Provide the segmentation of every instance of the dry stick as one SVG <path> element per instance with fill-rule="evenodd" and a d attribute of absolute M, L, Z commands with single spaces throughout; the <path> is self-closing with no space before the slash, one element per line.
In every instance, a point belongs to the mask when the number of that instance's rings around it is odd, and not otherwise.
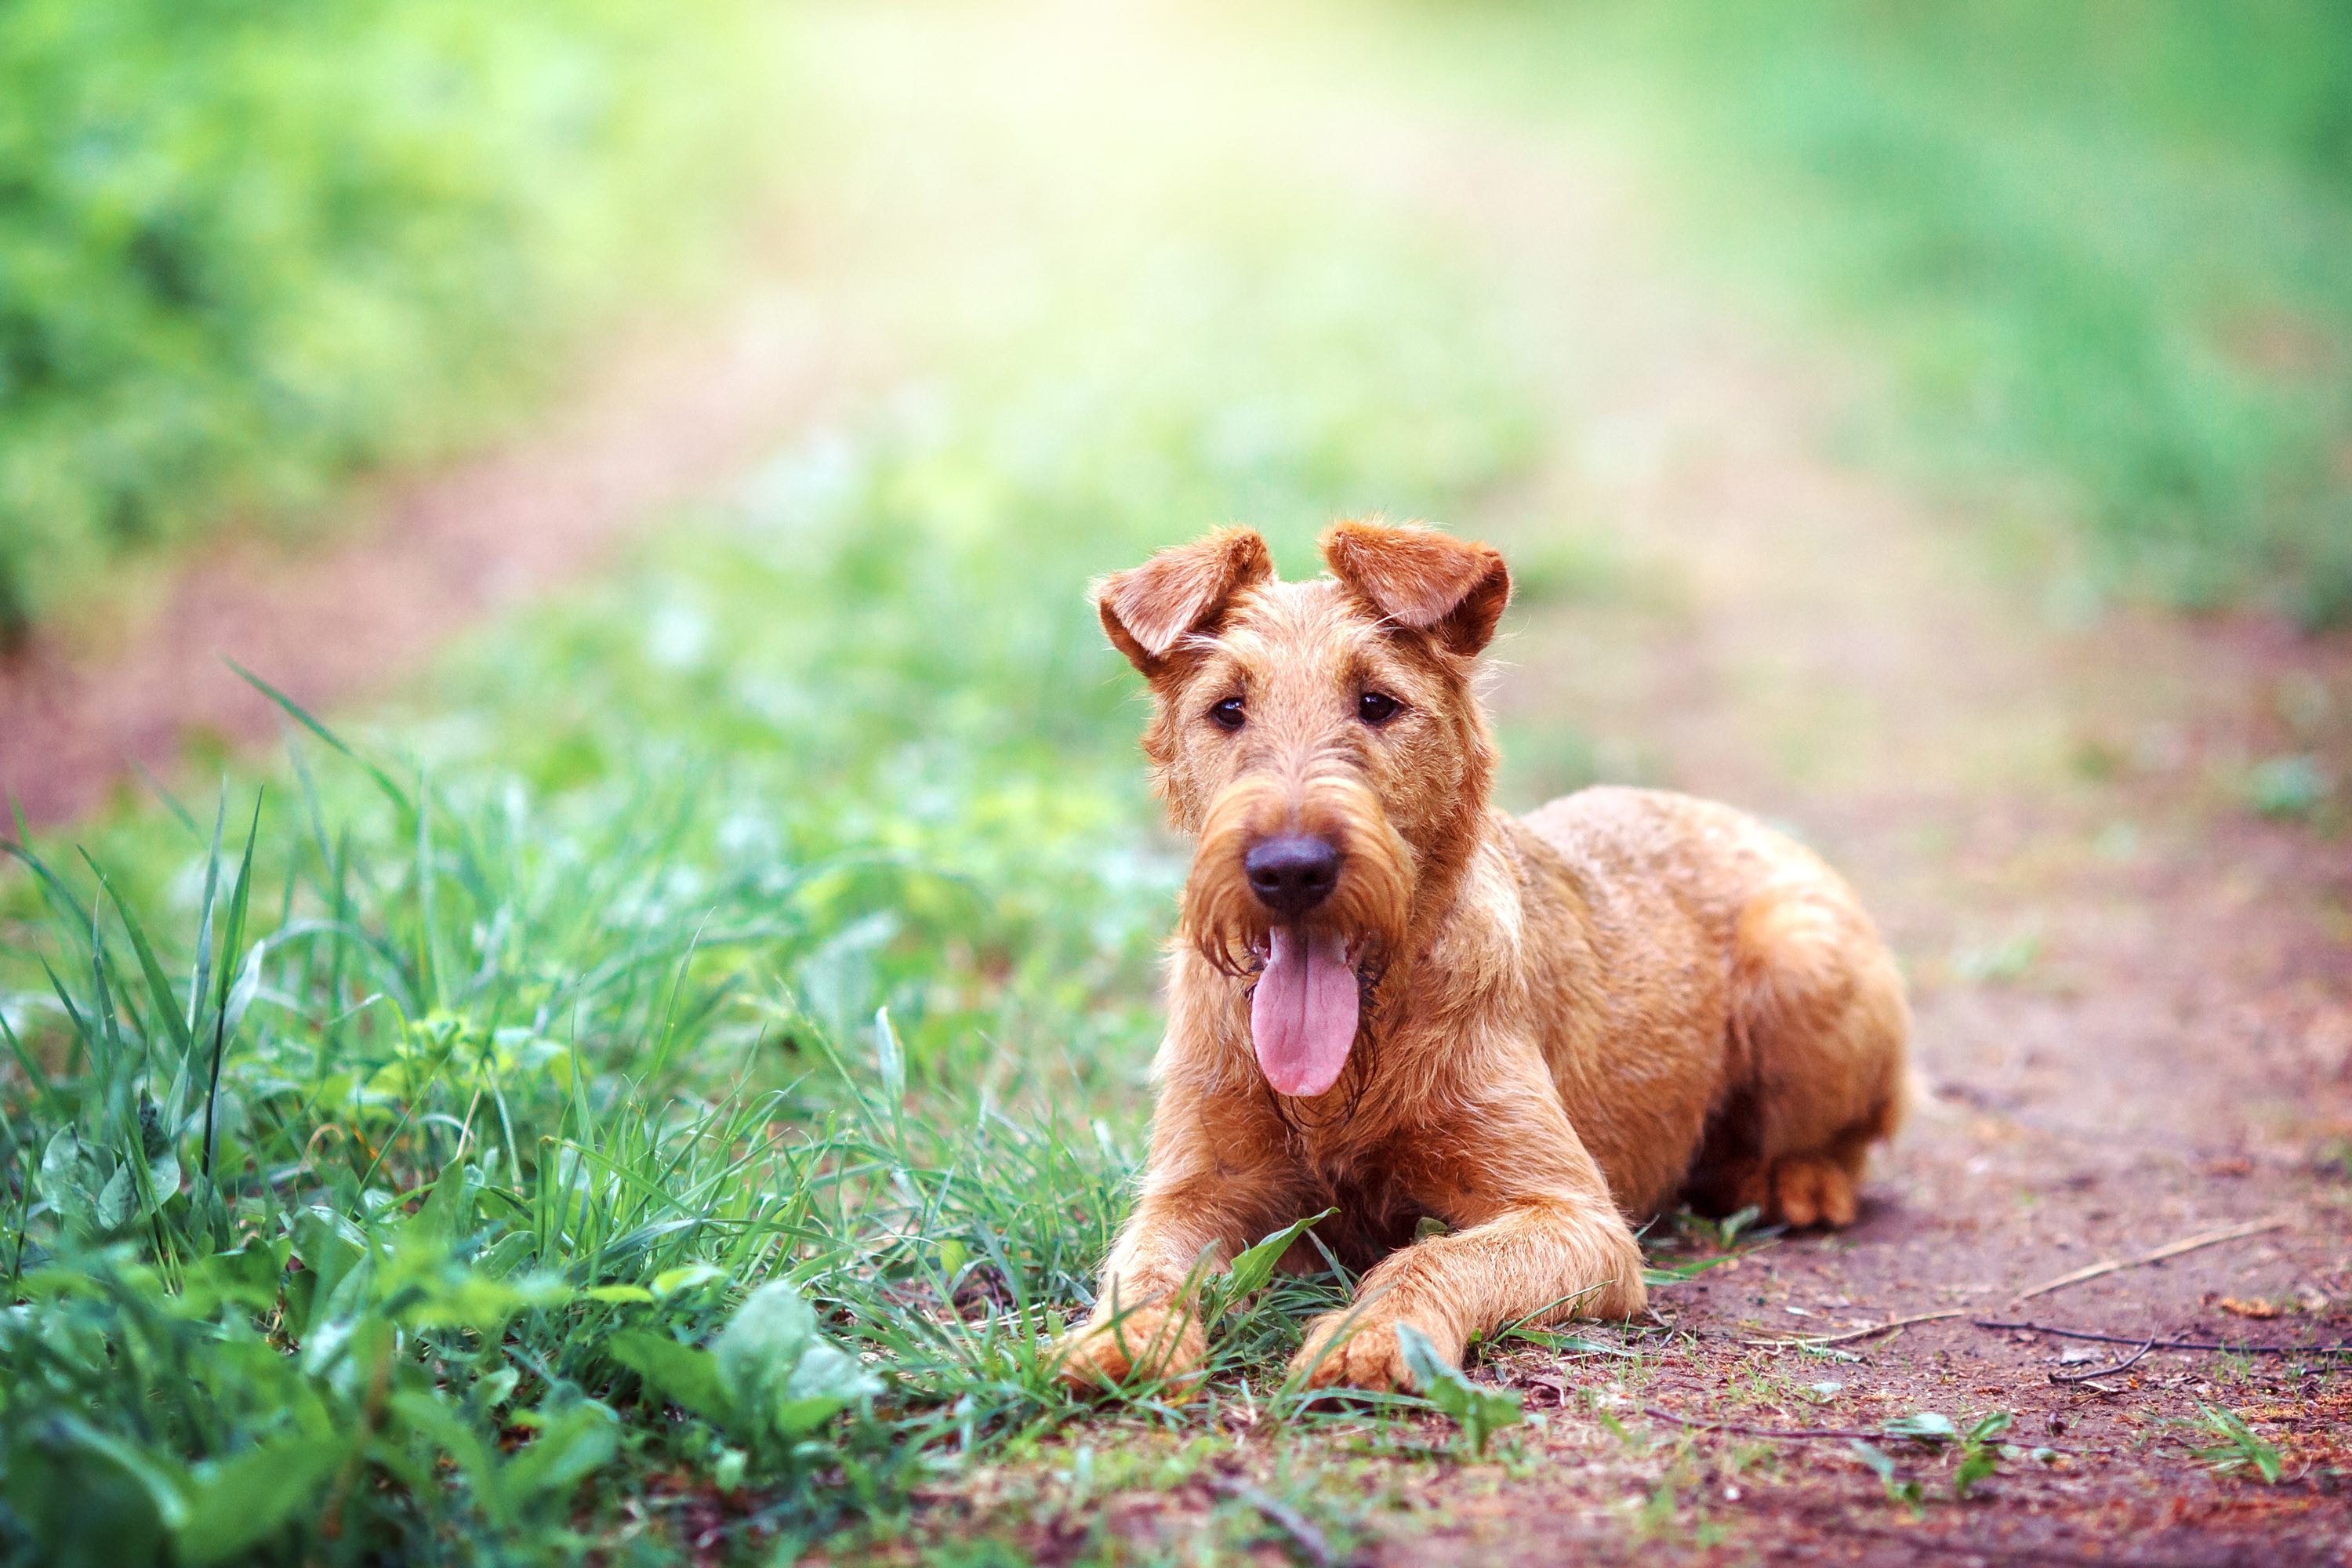
<path fill-rule="evenodd" d="M 2106 1260 L 2037 1285 L 2011 1299 L 2011 1305 L 2105 1274 L 2153 1263 L 2200 1248 L 2279 1228 L 2287 1223 L 2285 1215 L 2273 1217 L 2187 1237 L 2130 1258 Z M 1967 1309 L 1953 1309 L 1900 1318 L 1833 1335 L 1816 1336 L 1796 1333 L 1744 1341 L 1746 1344 L 1764 1346 L 1796 1345 L 1821 1347 L 1864 1340 L 1915 1324 L 1965 1317 Z M 2138 1339 L 2118 1338 L 2111 1342 L 2137 1344 Z M 2168 1346 L 2159 1342 L 2156 1348 L 2227 1348 Z"/>
<path fill-rule="evenodd" d="M 1964 1316 L 1968 1309 L 1951 1309 L 1909 1316 L 1832 1335 L 1807 1335 L 1796 1333 L 1744 1341 L 1746 1344 L 1764 1346 L 1802 1345 L 1808 1347 L 1826 1346 L 1868 1339 L 1915 1324 L 1948 1320 Z"/>
<path fill-rule="evenodd" d="M 2097 1378 L 2120 1373 L 2136 1364 L 2154 1348 L 2155 1342 L 2150 1340 L 2141 1343 L 2129 1356 L 2114 1364 L 2071 1373 L 2052 1370 L 2046 1374 L 2053 1384 L 2068 1385 L 2086 1384 Z"/>
<path fill-rule="evenodd" d="M 2117 1271 L 2158 1262 L 2198 1249 L 2280 1228 L 2287 1223 L 2287 1216 L 2280 1215 L 2203 1233 L 2176 1241 L 2131 1258 L 2103 1261 L 2041 1283 L 2012 1297 L 2009 1304 L 2012 1307 L 2025 1300 Z"/>
<path fill-rule="evenodd" d="M 1306 1558 L 1318 1568 L 1335 1568 L 1337 1560 L 1322 1532 L 1294 1508 L 1252 1484 L 1231 1477 L 1217 1477 L 1209 1483 L 1213 1491 L 1253 1507 L 1290 1538 Z"/>
<path fill-rule="evenodd" d="M 2097 1342 L 2128 1345 L 2151 1344 L 2153 1349 L 2205 1351 L 2248 1354 L 2300 1355 L 2352 1355 L 2352 1342 L 2292 1345 L 2270 1345 L 2190 1339 L 2158 1339 L 2149 1342 L 2144 1335 L 2123 1335 L 2056 1327 L 2022 1321 L 1980 1320 L 1972 1320 L 1974 1326 L 1983 1329 L 2018 1331 Z"/>

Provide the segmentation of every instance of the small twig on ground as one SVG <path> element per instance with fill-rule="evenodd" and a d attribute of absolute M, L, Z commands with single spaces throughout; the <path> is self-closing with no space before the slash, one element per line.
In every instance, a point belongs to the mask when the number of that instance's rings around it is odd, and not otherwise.
<path fill-rule="evenodd" d="M 1905 1317 L 1834 1334 L 1818 1335 L 1794 1333 L 1742 1341 L 1745 1344 L 1769 1346 L 1792 1345 L 1826 1346 L 1868 1339 L 1915 1324 L 1948 1320 L 1965 1316 L 1968 1309 L 1952 1309 Z"/>
<path fill-rule="evenodd" d="M 2154 1348 L 2155 1342 L 2150 1340 L 2141 1343 L 2129 1356 L 2111 1365 L 2096 1367 L 2075 1373 L 2064 1373 L 2053 1369 L 2047 1373 L 2049 1380 L 2053 1384 L 2068 1385 L 2088 1384 L 2097 1378 L 2117 1374 L 2135 1365 Z"/>
<path fill-rule="evenodd" d="M 1337 1559 L 1323 1533 L 1297 1510 L 1246 1480 L 1230 1477 L 1214 1477 L 1210 1483 L 1213 1491 L 1254 1508 L 1289 1537 L 1304 1557 L 1318 1568 L 1336 1568 Z"/>
<path fill-rule="evenodd" d="M 2038 1284 L 2011 1298 L 2011 1306 L 2047 1293 L 2121 1270 L 2158 1262 L 2195 1250 L 2280 1228 L 2287 1223 L 2287 1216 L 2282 1215 L 2201 1233 L 2130 1258 L 2105 1260 Z"/>
<path fill-rule="evenodd" d="M 2294 1345 L 2271 1345 L 2178 1338 L 2149 1341 L 2143 1335 L 2124 1335 L 2050 1326 L 2029 1321 L 1972 1319 L 1975 1327 L 1990 1330 L 2010 1330 L 2091 1342 L 2135 1346 L 2146 1343 L 2158 1350 L 2191 1350 L 2248 1354 L 2296 1355 L 2352 1355 L 2352 1341 Z"/>

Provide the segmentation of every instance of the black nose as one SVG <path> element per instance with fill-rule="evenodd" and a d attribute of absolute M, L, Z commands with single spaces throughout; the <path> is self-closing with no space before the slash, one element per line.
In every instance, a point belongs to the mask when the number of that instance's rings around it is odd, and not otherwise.
<path fill-rule="evenodd" d="M 1288 835 L 1263 840 L 1246 852 L 1244 864 L 1247 880 L 1259 900 L 1281 918 L 1295 920 L 1303 916 L 1328 899 L 1337 883 L 1340 858 L 1335 847 L 1322 838 L 1306 835 Z"/>

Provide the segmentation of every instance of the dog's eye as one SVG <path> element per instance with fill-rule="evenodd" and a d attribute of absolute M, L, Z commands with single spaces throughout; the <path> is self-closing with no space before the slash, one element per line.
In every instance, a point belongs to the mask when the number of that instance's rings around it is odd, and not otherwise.
<path fill-rule="evenodd" d="M 1360 696 L 1358 703 L 1358 715 L 1362 721 L 1373 727 L 1383 726 L 1396 716 L 1403 705 L 1397 700 L 1378 691 L 1367 691 Z"/>
<path fill-rule="evenodd" d="M 1209 718 L 1219 727 L 1229 731 L 1236 731 L 1243 727 L 1245 716 L 1243 700 L 1237 696 L 1221 700 L 1210 710 Z"/>

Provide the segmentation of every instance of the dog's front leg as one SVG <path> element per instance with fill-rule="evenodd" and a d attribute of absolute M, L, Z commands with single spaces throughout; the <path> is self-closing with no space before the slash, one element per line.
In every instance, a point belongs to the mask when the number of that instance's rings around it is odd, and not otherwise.
<path fill-rule="evenodd" d="M 1363 1278 L 1353 1307 L 1316 1320 L 1291 1367 L 1308 1387 L 1341 1385 L 1377 1390 L 1412 1388 L 1396 1328 L 1402 1322 L 1420 1330 L 1446 1360 L 1457 1363 L 1470 1339 L 1521 1321 L 1543 1322 L 1576 1316 L 1622 1321 L 1646 1305 L 1639 1245 L 1612 1200 L 1601 1173 L 1563 1114 L 1549 1081 L 1538 1081 L 1474 1115 L 1415 1160 L 1410 1179 L 1422 1205 L 1458 1227 L 1395 1252 Z"/>
<path fill-rule="evenodd" d="M 1154 1119 L 1151 1145 L 1139 1200 L 1105 1264 L 1094 1311 L 1064 1342 L 1057 1376 L 1076 1387 L 1099 1386 L 1137 1378 L 1180 1382 L 1199 1366 L 1205 1355 L 1205 1333 L 1192 1290 L 1202 1274 L 1222 1270 L 1239 1248 L 1297 1217 L 1302 1192 L 1296 1167 L 1285 1155 L 1284 1130 L 1258 1096 L 1171 1081 L 1164 1090 Z"/>

